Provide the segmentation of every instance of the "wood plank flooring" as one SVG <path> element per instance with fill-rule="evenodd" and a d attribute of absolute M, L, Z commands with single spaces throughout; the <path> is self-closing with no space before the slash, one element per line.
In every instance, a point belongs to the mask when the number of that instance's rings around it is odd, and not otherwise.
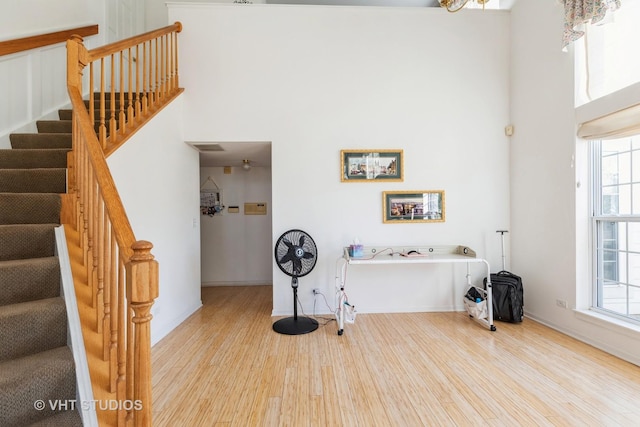
<path fill-rule="evenodd" d="M 338 336 L 335 320 L 309 334 L 296 336 L 281 335 L 272 331 L 271 286 L 202 288 L 203 307 L 152 349 L 154 426 L 519 426 L 640 426 L 640 368 L 527 319 L 521 324 L 496 323 L 497 331 L 492 333 L 461 313 L 357 314 L 356 324 L 347 324 L 344 336 Z"/>

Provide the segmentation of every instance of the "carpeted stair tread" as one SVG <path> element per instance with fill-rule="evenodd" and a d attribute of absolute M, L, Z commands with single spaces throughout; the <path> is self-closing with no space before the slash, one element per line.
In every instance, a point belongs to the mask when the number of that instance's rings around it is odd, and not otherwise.
<path fill-rule="evenodd" d="M 64 134 L 72 132 L 72 120 L 48 120 L 46 121 L 38 121 L 37 124 L 38 131 L 41 133 L 62 133 Z M 100 126 L 100 121 L 94 121 L 94 129 L 97 133 Z M 106 117 L 105 121 L 105 125 L 108 131 L 109 125 L 110 117 Z M 116 122 L 119 120 L 116 116 Z"/>
<path fill-rule="evenodd" d="M 59 259 L 54 256 L 50 257 L 0 261 L 0 306 L 38 300 L 38 299 L 60 297 L 60 289 L 61 285 Z"/>
<path fill-rule="evenodd" d="M 55 255 L 55 238 L 54 229 L 59 224 L 12 224 L 8 225 L 0 225 L 0 243 L 0 261 L 10 260 L 47 257 Z"/>
<path fill-rule="evenodd" d="M 0 168 L 8 168 L 12 169 L 27 168 L 67 168 L 67 154 L 70 149 L 62 148 L 55 148 L 53 149 L 6 149 L 0 150 Z"/>
<path fill-rule="evenodd" d="M 72 149 L 72 133 L 14 133 L 9 135 L 12 148 L 17 149 L 24 149 L 63 148 Z"/>
<path fill-rule="evenodd" d="M 52 193 L 0 193 L 0 224 L 31 224 L 60 223 L 61 199 L 60 194 Z"/>
<path fill-rule="evenodd" d="M 65 345 L 43 352 L 16 359 L 0 362 L 0 426 L 24 426 L 43 421 L 50 417 L 58 415 L 61 411 L 51 408 L 58 402 L 76 400 L 76 383 L 74 362 L 71 350 Z M 44 409 L 38 410 L 34 407 L 35 403 L 40 401 L 44 402 Z M 67 427 L 80 424 L 72 424 L 60 423 L 54 425 Z"/>
<path fill-rule="evenodd" d="M 29 425 L 29 427 L 62 427 L 60 426 L 69 427 L 82 427 L 83 423 L 78 410 L 73 410 L 69 409 L 60 412 L 52 416 L 40 421 Z"/>
<path fill-rule="evenodd" d="M 0 348 L 0 361 L 18 358 L 41 352 L 66 345 L 67 341 L 67 319 L 64 299 L 60 297 L 42 299 L 21 303 L 0 306 Z"/>
<path fill-rule="evenodd" d="M 0 192 L 7 192 L 18 193 L 22 192 L 31 193 L 66 193 L 66 176 L 67 172 L 66 168 L 38 168 L 36 169 L 0 169 Z"/>
<path fill-rule="evenodd" d="M 72 133 L 72 120 L 40 120 L 36 122 L 36 125 L 39 133 Z"/>

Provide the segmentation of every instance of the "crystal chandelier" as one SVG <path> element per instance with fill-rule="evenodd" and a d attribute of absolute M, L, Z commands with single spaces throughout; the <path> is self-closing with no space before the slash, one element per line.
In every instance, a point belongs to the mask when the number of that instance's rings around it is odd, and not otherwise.
<path fill-rule="evenodd" d="M 490 0 L 439 0 L 440 6 L 446 8 L 448 12 L 457 12 L 466 6 L 469 1 L 474 1 L 479 4 L 483 6 L 484 10 L 484 5 Z"/>

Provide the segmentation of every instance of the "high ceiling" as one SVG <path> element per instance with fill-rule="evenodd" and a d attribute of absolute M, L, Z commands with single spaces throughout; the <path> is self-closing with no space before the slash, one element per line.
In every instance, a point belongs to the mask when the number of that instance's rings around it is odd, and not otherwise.
<path fill-rule="evenodd" d="M 438 0 L 266 0 L 266 4 L 290 4 L 313 5 L 338 5 L 361 6 L 378 6 L 401 7 L 434 7 L 439 6 Z"/>
<path fill-rule="evenodd" d="M 439 0 L 264 0 L 268 4 L 286 4 L 309 5 L 331 5 L 354 6 L 373 6 L 396 7 L 439 7 Z M 513 4 L 517 0 L 489 0 L 486 5 L 487 8 L 498 9 L 510 9 Z M 468 7 L 478 7 L 474 1 L 470 0 Z"/>

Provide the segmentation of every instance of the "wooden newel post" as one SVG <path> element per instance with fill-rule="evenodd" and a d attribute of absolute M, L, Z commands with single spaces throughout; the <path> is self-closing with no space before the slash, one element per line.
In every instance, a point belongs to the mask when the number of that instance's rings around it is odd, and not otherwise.
<path fill-rule="evenodd" d="M 78 35 L 72 35 L 70 39 L 66 41 L 67 55 L 67 86 L 70 97 L 72 88 L 77 91 L 78 95 L 82 93 L 82 79 L 83 71 L 88 62 L 88 52 L 83 43 L 83 38 Z M 77 175 L 79 171 L 76 162 L 80 159 L 77 155 L 77 142 L 73 139 L 72 150 L 68 154 L 67 160 L 68 172 L 69 194 L 75 193 L 79 199 L 78 188 L 79 177 Z M 80 218 L 77 214 L 73 224 L 76 230 L 80 231 Z M 73 120 L 73 126 L 75 129 L 76 121 L 75 114 Z M 74 128 L 73 132 L 75 135 L 76 131 Z"/>
<path fill-rule="evenodd" d="M 134 382 L 134 426 L 151 426 L 152 422 L 151 406 L 152 402 L 151 385 L 151 345 L 150 322 L 152 318 L 150 311 L 154 301 L 158 296 L 158 287 L 159 271 L 158 264 L 150 252 L 153 246 L 149 241 L 137 241 L 132 246 L 134 253 L 130 260 L 126 265 L 127 298 L 130 306 L 133 311 L 134 355 L 133 378 L 129 378 Z"/>
<path fill-rule="evenodd" d="M 73 87 L 78 89 L 80 94 L 82 92 L 82 78 L 83 70 L 88 63 L 88 52 L 83 43 L 83 38 L 77 35 L 73 35 L 66 43 L 67 49 L 67 83 L 68 87 Z"/>

